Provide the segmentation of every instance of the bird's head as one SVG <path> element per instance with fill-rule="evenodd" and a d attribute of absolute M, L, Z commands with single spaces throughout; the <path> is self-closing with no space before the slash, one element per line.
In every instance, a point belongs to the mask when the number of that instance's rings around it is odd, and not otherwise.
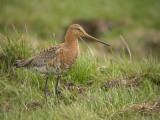
<path fill-rule="evenodd" d="M 80 37 L 85 37 L 93 40 L 101 43 L 108 46 L 111 46 L 97 39 L 86 33 L 84 29 L 79 25 L 78 24 L 74 24 L 70 26 L 68 30 L 68 34 L 72 34 L 73 36 Z"/>

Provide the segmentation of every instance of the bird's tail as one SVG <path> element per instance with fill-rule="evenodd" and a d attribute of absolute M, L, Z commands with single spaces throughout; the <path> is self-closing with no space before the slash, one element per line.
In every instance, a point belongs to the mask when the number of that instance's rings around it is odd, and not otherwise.
<path fill-rule="evenodd" d="M 14 68 L 28 67 L 30 67 L 32 64 L 33 58 L 28 58 L 30 59 L 23 60 L 19 60 L 14 64 Z"/>
<path fill-rule="evenodd" d="M 14 63 L 14 68 L 19 68 L 24 67 L 24 61 L 26 60 L 17 60 L 15 64 Z"/>

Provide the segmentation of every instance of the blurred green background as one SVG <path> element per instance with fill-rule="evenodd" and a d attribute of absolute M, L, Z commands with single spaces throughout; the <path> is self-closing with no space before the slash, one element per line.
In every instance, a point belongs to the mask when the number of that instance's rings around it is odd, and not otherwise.
<path fill-rule="evenodd" d="M 75 23 L 81 24 L 87 32 L 101 40 L 106 42 L 110 44 L 114 52 L 118 53 L 121 51 L 127 51 L 120 37 L 121 34 L 126 41 L 133 55 L 140 57 L 147 57 L 151 54 L 159 57 L 160 45 L 160 0 L 142 0 L 144 1 L 136 0 L 95 0 L 93 1 L 81 0 L 21 0 L 0 0 L 0 33 L 6 34 L 6 31 L 12 31 L 16 28 L 22 34 L 27 32 L 29 40 L 33 41 L 36 47 L 44 45 L 44 41 L 48 41 L 52 42 L 54 38 L 59 43 L 63 42 L 66 29 L 72 24 Z M 88 42 L 96 55 L 97 56 L 103 56 L 103 54 L 110 54 L 110 49 L 102 45 Z"/>

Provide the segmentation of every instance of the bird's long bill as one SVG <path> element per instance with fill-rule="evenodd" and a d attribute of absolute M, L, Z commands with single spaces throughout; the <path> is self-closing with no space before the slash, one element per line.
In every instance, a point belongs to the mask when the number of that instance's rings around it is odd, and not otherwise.
<path fill-rule="evenodd" d="M 85 37 L 96 41 L 105 45 L 110 46 L 110 45 L 97 39 L 91 36 L 92 35 L 85 34 Z"/>

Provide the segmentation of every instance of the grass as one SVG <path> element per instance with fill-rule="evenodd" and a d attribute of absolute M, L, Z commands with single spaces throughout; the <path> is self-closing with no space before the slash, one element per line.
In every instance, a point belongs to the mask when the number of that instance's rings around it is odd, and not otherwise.
<path fill-rule="evenodd" d="M 132 1 L 124 0 L 111 0 L 95 0 L 91 2 L 84 0 L 77 1 L 69 0 L 65 1 L 47 0 L 34 0 L 30 1 L 26 0 L 1 0 L 0 7 L 0 119 L 11 119 L 16 120 L 31 119 L 35 120 L 48 119 L 54 119 L 85 120 L 120 119 L 128 120 L 133 119 L 137 119 L 156 120 L 160 119 L 160 78 L 159 47 L 160 30 L 159 18 L 160 20 L 159 0 L 150 1 L 150 0 L 141 1 L 137 0 Z M 98 38 L 112 45 L 111 48 L 107 49 L 102 46 L 91 47 L 92 49 L 96 48 L 94 58 L 85 46 L 81 45 L 81 54 L 74 68 L 66 74 L 63 75 L 60 81 L 59 88 L 61 94 L 59 99 L 56 98 L 54 88 L 56 80 L 53 76 L 49 76 L 48 87 L 48 103 L 45 102 L 44 93 L 43 89 L 45 84 L 45 76 L 30 70 L 22 69 L 14 69 L 13 67 L 16 60 L 25 59 L 37 53 L 43 49 L 52 45 L 55 40 L 60 41 L 63 30 L 71 24 L 75 19 L 91 20 L 100 19 L 118 23 L 125 23 L 121 26 L 110 30 Z M 124 37 L 132 53 L 132 62 L 128 59 L 127 52 L 120 38 L 120 34 Z M 56 39 L 51 36 L 54 32 L 56 36 Z"/>
<path fill-rule="evenodd" d="M 17 59 L 24 59 L 36 53 L 33 47 L 26 36 L 18 32 L 13 33 L 0 36 L 1 40 L 0 48 L 1 58 L 0 66 L 1 70 L 0 77 L 0 119 L 16 119 L 14 120 L 30 119 L 36 120 L 43 119 L 62 119 L 77 120 L 88 119 L 86 120 L 95 119 L 132 119 L 160 119 L 160 95 L 159 91 L 160 75 L 160 67 L 156 58 L 151 57 L 147 59 L 138 59 L 134 56 L 131 64 L 124 53 L 119 55 L 119 56 L 115 54 L 114 57 L 103 60 L 99 60 L 91 55 L 89 52 L 83 53 L 82 52 L 75 66 L 70 72 L 62 76 L 59 86 L 61 93 L 59 100 L 56 98 L 54 90 L 55 83 L 55 79 L 50 76 L 48 84 L 48 103 L 45 102 L 43 90 L 45 82 L 45 76 L 35 72 L 23 69 L 14 69 L 13 65 Z"/>

